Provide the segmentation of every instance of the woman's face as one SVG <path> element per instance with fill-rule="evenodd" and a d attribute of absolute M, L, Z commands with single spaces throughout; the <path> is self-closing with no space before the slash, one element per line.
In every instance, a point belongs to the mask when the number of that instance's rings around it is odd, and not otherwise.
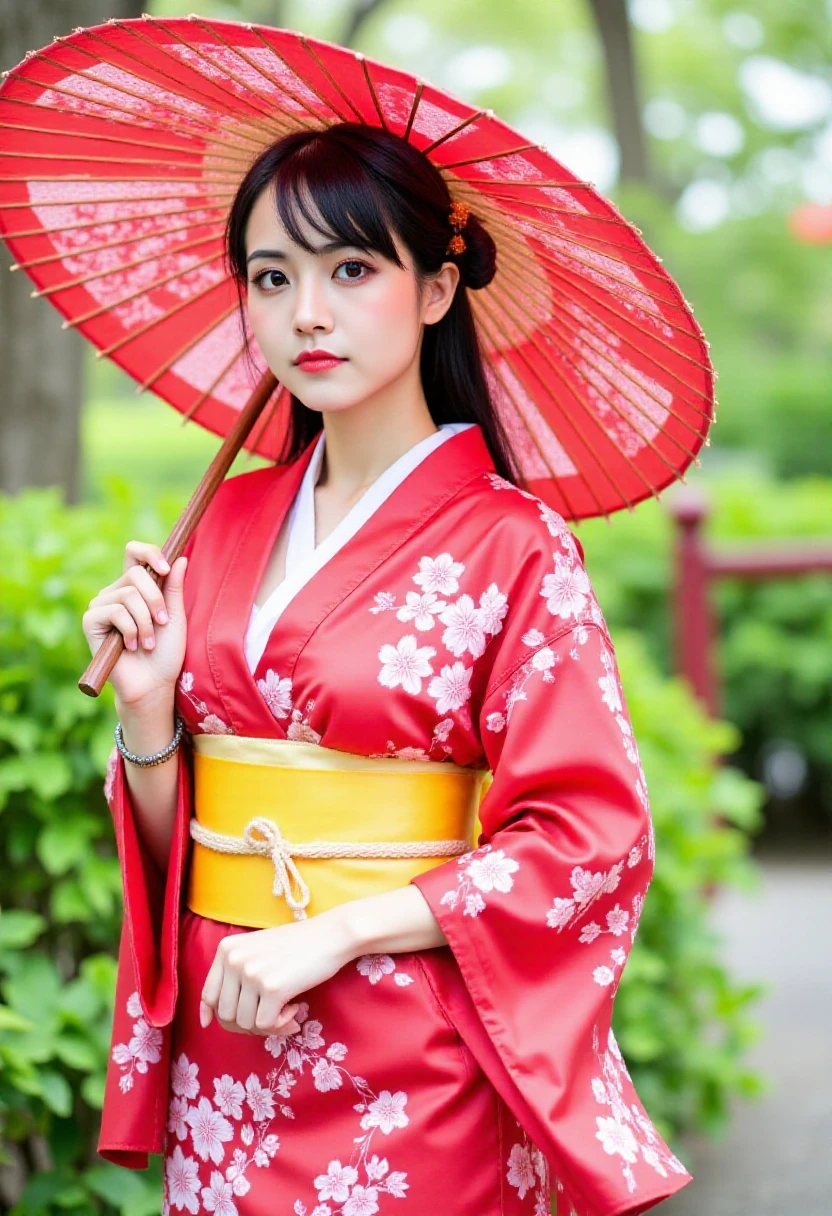
<path fill-rule="evenodd" d="M 265 360 L 277 379 L 309 408 L 325 412 L 342 411 L 386 391 L 418 364 L 423 324 L 438 321 L 450 305 L 459 276 L 457 265 L 449 262 L 426 283 L 420 298 L 410 254 L 397 239 L 396 247 L 404 265 L 400 267 L 378 253 L 351 246 L 331 246 L 328 238 L 301 219 L 302 231 L 317 252 L 309 253 L 292 240 L 279 218 L 271 191 L 264 189 L 252 209 L 246 231 L 247 275 L 247 308 L 250 325 Z M 321 370 L 305 370 L 295 361 L 302 352 L 323 350 L 343 360 Z"/>

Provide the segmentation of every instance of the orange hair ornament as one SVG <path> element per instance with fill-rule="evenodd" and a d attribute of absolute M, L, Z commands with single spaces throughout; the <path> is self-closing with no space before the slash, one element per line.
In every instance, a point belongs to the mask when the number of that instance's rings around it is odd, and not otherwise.
<path fill-rule="evenodd" d="M 458 255 L 463 253 L 467 247 L 464 237 L 461 234 L 461 230 L 465 227 L 471 211 L 466 203 L 457 201 L 451 205 L 449 216 L 449 223 L 454 230 L 454 234 L 449 241 L 446 252 L 448 254 Z"/>

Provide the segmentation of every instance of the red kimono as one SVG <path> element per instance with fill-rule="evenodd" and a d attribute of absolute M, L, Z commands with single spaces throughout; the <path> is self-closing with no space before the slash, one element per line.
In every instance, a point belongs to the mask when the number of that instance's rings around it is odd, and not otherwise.
<path fill-rule="evenodd" d="M 221 938 L 246 929 L 201 918 L 182 905 L 192 807 L 192 766 L 189 746 L 180 752 L 178 801 L 168 873 L 162 880 L 137 834 L 122 759 L 115 753 L 106 784 L 123 872 L 125 903 L 113 1036 L 99 1146 L 101 1156 L 130 1168 L 145 1168 L 149 1152 L 165 1153 L 164 1212 L 209 1212 L 227 1216 L 367 1216 L 401 1210 L 404 1216 L 546 1216 L 617 1216 L 644 1211 L 689 1183 L 691 1177 L 656 1132 L 636 1094 L 610 1027 L 614 998 L 653 870 L 654 846 L 646 787 L 607 628 L 584 569 L 580 545 L 555 510 L 497 476 L 479 426 L 454 434 L 424 458 L 287 604 L 253 673 L 245 661 L 243 635 L 279 528 L 300 486 L 314 443 L 292 465 L 252 471 L 225 481 L 190 541 L 185 590 L 189 641 L 176 699 L 189 731 L 301 740 L 367 756 L 417 757 L 492 770 L 493 781 L 479 811 L 483 827 L 477 850 L 414 877 L 450 943 L 438 949 L 359 958 L 301 997 L 301 1033 L 290 1037 L 237 1036 L 198 1021 L 199 994 Z"/>

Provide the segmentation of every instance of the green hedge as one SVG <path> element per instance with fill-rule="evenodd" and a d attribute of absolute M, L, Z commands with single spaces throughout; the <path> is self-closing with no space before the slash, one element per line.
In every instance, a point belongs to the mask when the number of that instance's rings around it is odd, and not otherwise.
<path fill-rule="evenodd" d="M 723 714 L 740 728 L 743 744 L 735 762 L 753 777 L 759 777 L 763 749 L 771 739 L 789 740 L 804 753 L 810 769 L 805 800 L 832 823 L 832 574 L 818 574 L 758 581 L 720 579 L 714 588 L 713 602 L 720 632 L 715 656 L 722 692 Z M 644 502 L 632 516 L 618 515 L 611 525 L 595 520 L 582 523 L 577 530 L 585 549 L 588 568 L 613 631 L 634 627 L 645 637 L 651 656 L 663 671 L 672 670 L 671 617 L 668 607 L 673 567 L 674 525 L 664 503 Z M 806 539 L 832 544 L 832 479 L 815 478 L 779 483 L 754 472 L 736 470 L 720 475 L 692 477 L 710 499 L 711 513 L 704 530 L 709 541 L 719 548 Z"/>
<path fill-rule="evenodd" d="M 75 685 L 90 656 L 79 622 L 92 594 L 118 574 L 126 538 L 163 539 L 174 515 L 172 502 L 141 510 L 124 483 L 110 482 L 103 506 L 65 508 L 54 491 L 28 490 L 14 499 L 0 497 L 0 846 L 9 863 L 0 870 L 0 1094 L 4 1159 L 15 1158 L 31 1175 L 11 1216 L 106 1213 L 147 1216 L 160 1210 L 160 1158 L 145 1175 L 102 1163 L 95 1151 L 110 1033 L 121 892 L 110 819 L 101 790 L 115 722 L 109 688 L 98 701 L 84 697 Z M 714 767 L 714 759 L 738 743 L 733 727 L 706 722 L 681 685 L 661 678 L 637 635 L 615 632 L 624 682 L 648 778 L 657 832 L 657 870 L 616 1006 L 616 1033 L 650 1113 L 671 1140 L 682 1130 L 718 1128 L 733 1094 L 754 1092 L 758 1083 L 745 1069 L 742 1055 L 753 1030 L 747 1011 L 755 990 L 735 984 L 724 970 L 706 919 L 706 885 L 750 881 L 747 833 L 758 825 L 759 788 L 728 767 Z"/>

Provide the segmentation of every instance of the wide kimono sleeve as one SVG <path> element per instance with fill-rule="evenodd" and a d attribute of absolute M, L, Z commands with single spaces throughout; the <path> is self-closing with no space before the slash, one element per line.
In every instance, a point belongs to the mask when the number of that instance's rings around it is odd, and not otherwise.
<path fill-rule="evenodd" d="M 97 1150 L 103 1158 L 130 1169 L 147 1169 L 149 1153 L 162 1151 L 167 1109 L 171 1030 L 177 995 L 177 968 L 181 899 L 189 851 L 189 824 L 193 807 L 193 760 L 187 732 L 177 754 L 176 806 L 167 872 L 161 873 L 139 833 L 134 806 L 126 776 L 125 762 L 116 748 L 111 754 L 104 791 L 112 817 L 122 876 L 124 912 L 120 936 L 114 1016 L 99 1140 Z M 191 541 L 184 551 L 190 556 Z"/>
<path fill-rule="evenodd" d="M 689 1174 L 656 1132 L 636 1094 L 611 1028 L 614 996 L 631 947 L 654 864 L 654 842 L 645 781 L 620 682 L 613 646 L 584 569 L 580 545 L 563 526 L 556 543 L 542 546 L 546 553 L 518 560 L 496 655 L 477 714 L 483 750 L 494 777 L 479 810 L 483 830 L 476 851 L 425 871 L 414 878 L 446 936 L 475 1026 L 470 1026 L 461 999 L 453 999 L 458 1027 L 558 1178 L 560 1211 L 586 1216 L 621 1216 L 645 1211 L 691 1181 Z"/>

